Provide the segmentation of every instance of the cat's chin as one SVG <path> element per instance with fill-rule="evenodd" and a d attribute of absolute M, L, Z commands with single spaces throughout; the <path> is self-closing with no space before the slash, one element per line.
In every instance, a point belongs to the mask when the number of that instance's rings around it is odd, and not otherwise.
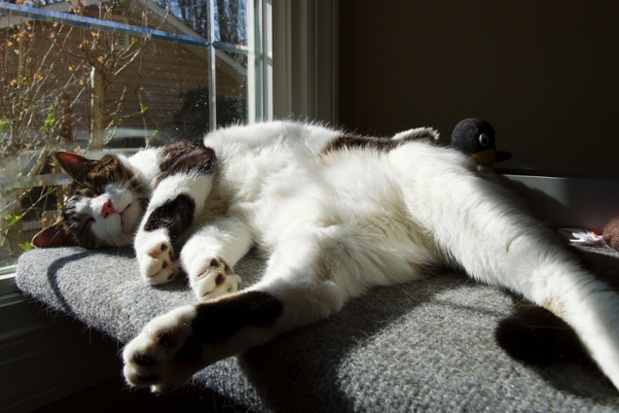
<path fill-rule="evenodd" d="M 135 218 L 136 217 L 130 213 L 125 214 L 116 214 L 106 217 L 104 221 L 99 222 L 97 226 L 93 226 L 93 232 L 96 238 L 104 245 L 111 247 L 121 247 L 133 244 L 132 243 L 133 235 L 138 226 L 139 220 Z"/>

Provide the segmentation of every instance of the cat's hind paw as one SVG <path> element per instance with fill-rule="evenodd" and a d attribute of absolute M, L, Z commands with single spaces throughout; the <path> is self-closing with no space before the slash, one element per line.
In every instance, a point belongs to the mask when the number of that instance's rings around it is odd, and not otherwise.
<path fill-rule="evenodd" d="M 123 374 L 129 384 L 142 387 L 149 386 L 152 391 L 161 393 L 176 389 L 181 386 L 198 370 L 202 367 L 201 356 L 201 345 L 193 333 L 192 321 L 196 316 L 196 308 L 192 306 L 184 306 L 151 320 L 139 335 L 127 344 L 123 352 L 123 359 L 124 363 Z"/>
<path fill-rule="evenodd" d="M 152 285 L 166 283 L 172 281 L 179 274 L 179 268 L 178 264 L 175 260 L 174 250 L 172 244 L 166 240 L 155 240 L 147 245 L 140 246 L 138 253 L 138 257 L 140 272 L 145 281 Z"/>
<path fill-rule="evenodd" d="M 197 298 L 202 301 L 212 299 L 224 295 L 236 292 L 241 279 L 238 275 L 234 274 L 233 269 L 222 260 L 215 258 L 207 258 L 199 257 L 192 262 L 189 272 L 190 284 Z"/>
<path fill-rule="evenodd" d="M 128 343 L 123 351 L 124 375 L 129 384 L 137 386 L 149 386 L 153 392 L 167 392 L 183 385 L 199 370 L 224 358 L 243 352 L 256 345 L 263 344 L 275 336 L 277 329 L 270 328 L 282 315 L 284 306 L 282 301 L 269 293 L 258 291 L 249 291 L 231 295 L 207 302 L 177 308 L 148 322 L 139 335 Z M 241 332 L 245 327 L 253 327 L 248 330 Z"/>

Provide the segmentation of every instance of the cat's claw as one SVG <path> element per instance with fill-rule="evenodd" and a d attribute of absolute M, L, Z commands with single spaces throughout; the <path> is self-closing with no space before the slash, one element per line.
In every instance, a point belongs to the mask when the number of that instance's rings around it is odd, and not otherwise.
<path fill-rule="evenodd" d="M 142 248 L 143 252 L 138 255 L 141 275 L 149 284 L 154 285 L 166 283 L 176 278 L 179 272 L 179 268 L 178 264 L 175 260 L 175 256 L 173 247 L 170 242 L 164 240 L 153 243 L 153 245 L 147 248 Z"/>
<path fill-rule="evenodd" d="M 233 272 L 232 268 L 226 264 L 223 260 L 215 258 L 207 258 L 199 257 L 191 263 L 189 271 L 190 284 L 197 298 L 202 301 L 212 299 L 224 295 L 236 292 L 238 289 L 238 285 L 241 281 L 241 278 Z"/>
<path fill-rule="evenodd" d="M 181 386 L 198 370 L 202 367 L 201 356 L 201 346 L 193 334 L 192 321 L 196 316 L 196 308 L 192 306 L 184 306 L 151 320 L 137 337 L 128 343 L 123 352 L 124 367 L 123 372 L 126 379 L 129 384 L 142 387 L 149 386 L 153 392 L 163 393 Z"/>

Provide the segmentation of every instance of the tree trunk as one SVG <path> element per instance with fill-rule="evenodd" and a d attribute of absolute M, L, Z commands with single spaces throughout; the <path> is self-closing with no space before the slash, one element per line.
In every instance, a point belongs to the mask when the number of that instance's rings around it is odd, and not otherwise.
<path fill-rule="evenodd" d="M 94 65 L 91 71 L 91 108 L 92 112 L 91 125 L 89 144 L 89 151 L 101 151 L 103 148 L 103 143 L 105 124 L 105 106 L 106 94 L 103 75 Z"/>

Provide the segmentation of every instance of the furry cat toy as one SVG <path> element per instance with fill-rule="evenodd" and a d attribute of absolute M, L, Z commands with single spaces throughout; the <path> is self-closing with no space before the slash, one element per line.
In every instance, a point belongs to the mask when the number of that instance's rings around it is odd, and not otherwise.
<path fill-rule="evenodd" d="M 475 163 L 457 151 L 427 143 L 436 140 L 437 133 L 427 128 L 412 129 L 389 139 L 360 138 L 315 125 L 287 122 L 273 122 L 236 127 L 213 131 L 198 143 L 174 143 L 162 148 L 145 149 L 130 158 L 108 155 L 98 162 L 63 152 L 56 157 L 75 182 L 73 196 L 68 200 L 60 222 L 40 233 L 33 242 L 40 247 L 75 244 L 92 248 L 134 244 L 141 275 L 148 284 L 168 283 L 183 268 L 199 302 L 178 308 L 149 322 L 140 334 L 127 344 L 123 353 L 125 377 L 129 383 L 162 392 L 181 386 L 200 368 L 272 340 L 276 335 L 321 320 L 339 311 L 351 297 L 359 296 L 373 286 L 396 284 L 430 275 L 438 265 L 462 270 L 475 280 L 511 289 L 563 319 L 572 327 L 588 352 L 614 384 L 619 387 L 619 295 L 585 270 L 555 239 L 554 234 L 519 209 L 507 190 L 477 172 Z M 268 259 L 265 273 L 257 283 L 238 291 L 240 278 L 233 271 L 235 264 L 255 245 Z"/>

